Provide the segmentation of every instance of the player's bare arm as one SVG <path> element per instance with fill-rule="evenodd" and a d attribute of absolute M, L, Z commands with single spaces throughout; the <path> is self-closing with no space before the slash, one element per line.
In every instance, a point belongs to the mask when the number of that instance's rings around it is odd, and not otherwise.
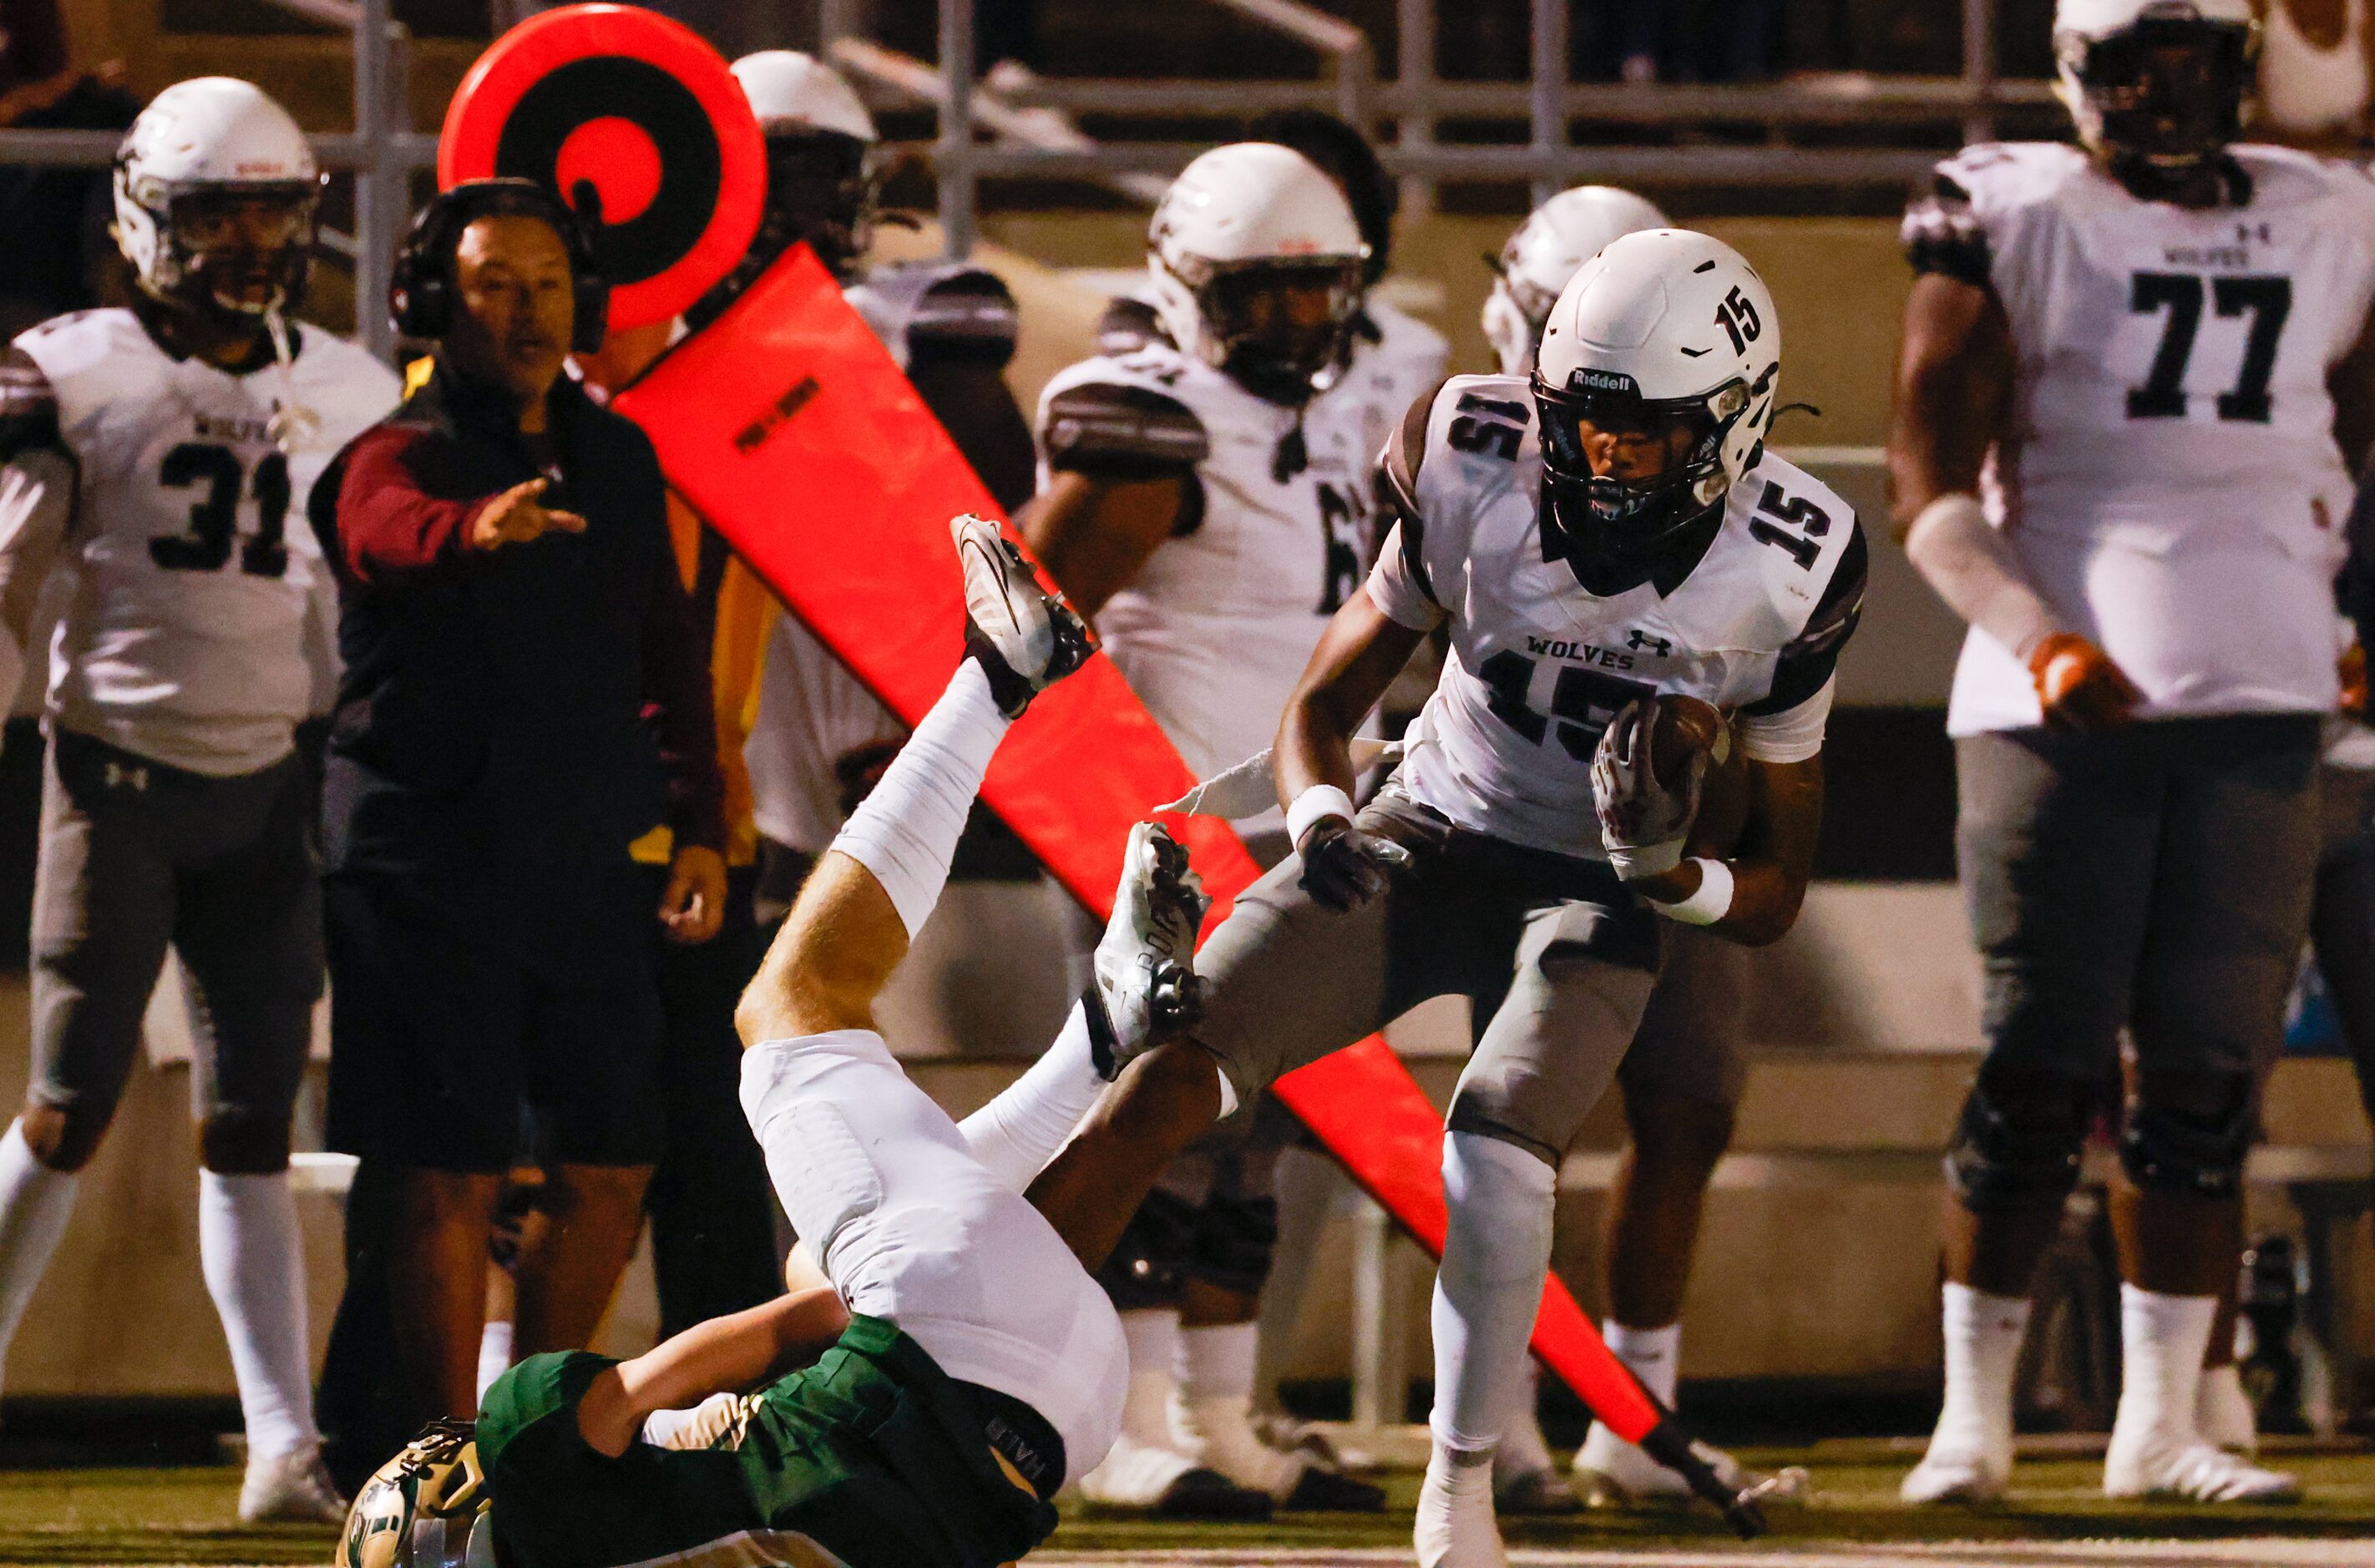
<path fill-rule="evenodd" d="M 1305 887 L 1325 905 L 1345 911 L 1377 896 L 1392 867 L 1407 858 L 1399 846 L 1354 828 L 1351 793 L 1355 776 L 1349 746 L 1353 737 L 1426 634 L 1395 622 L 1365 591 L 1353 595 L 1331 620 L 1282 718 L 1273 762 L 1282 806 L 1287 810 L 1290 833 L 1305 864 Z"/>
<path fill-rule="evenodd" d="M 39 594 L 56 559 L 72 515 L 76 488 L 76 466 L 60 441 L 55 396 L 41 368 L 22 349 L 11 347 L 0 362 L 0 631 L 5 631 L 9 647 L 21 658 L 31 632 Z"/>
<path fill-rule="evenodd" d="M 1181 513 L 1186 484 L 1175 476 L 1136 480 L 1101 478 L 1076 472 L 1061 472 L 1017 517 L 1018 529 L 1049 575 L 1081 614 L 1091 617 L 1115 594 L 1133 580 L 1161 544 L 1174 534 Z"/>
<path fill-rule="evenodd" d="M 1892 530 L 1917 569 L 1955 611 L 2003 644 L 2031 670 L 2046 723 L 2055 727 L 2092 731 L 2124 722 L 2143 694 L 2094 642 L 2067 627 L 2034 586 L 2003 534 L 1986 520 L 1976 494 L 1985 456 L 2001 430 L 2014 383 L 2015 351 L 2004 310 L 1992 289 L 1938 271 L 1918 277 L 1908 303 L 1888 442 Z"/>
<path fill-rule="evenodd" d="M 578 1430 L 591 1447 L 613 1458 L 624 1453 L 655 1411 L 687 1409 L 716 1393 L 746 1391 L 811 1363 L 847 1329 L 851 1316 L 833 1286 L 825 1283 L 697 1325 L 644 1354 L 602 1371 L 589 1386 L 577 1409 Z"/>

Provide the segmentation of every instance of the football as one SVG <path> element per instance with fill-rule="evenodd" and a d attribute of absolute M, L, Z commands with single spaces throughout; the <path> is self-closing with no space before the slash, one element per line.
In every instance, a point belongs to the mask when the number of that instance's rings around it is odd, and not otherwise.
<path fill-rule="evenodd" d="M 1685 848 L 1687 855 L 1722 858 L 1734 853 L 1745 824 L 1748 809 L 1749 771 L 1737 745 L 1731 742 L 1729 722 L 1719 709 L 1701 699 L 1682 695 L 1660 696 L 1650 738 L 1652 768 L 1660 782 L 1671 786 L 1678 782 L 1692 753 L 1721 754 L 1721 760 L 1711 761 L 1703 779 L 1699 808 Z"/>

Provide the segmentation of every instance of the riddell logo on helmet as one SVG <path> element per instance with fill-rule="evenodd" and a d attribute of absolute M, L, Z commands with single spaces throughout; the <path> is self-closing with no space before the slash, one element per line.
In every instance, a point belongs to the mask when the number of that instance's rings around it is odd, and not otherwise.
<path fill-rule="evenodd" d="M 1626 373 L 1583 367 L 1573 371 L 1569 378 L 1568 389 L 1637 395 L 1638 389 L 1635 379 Z"/>

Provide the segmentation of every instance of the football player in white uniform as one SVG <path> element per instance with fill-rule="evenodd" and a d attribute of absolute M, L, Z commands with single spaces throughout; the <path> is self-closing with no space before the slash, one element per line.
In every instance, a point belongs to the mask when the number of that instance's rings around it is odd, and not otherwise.
<path fill-rule="evenodd" d="M 770 168 L 768 202 L 761 231 L 747 257 L 687 319 L 696 329 L 714 318 L 794 243 L 805 242 L 845 285 L 845 296 L 872 327 L 1001 506 L 1012 510 L 1033 492 L 1034 456 L 1029 426 L 1002 377 L 1014 352 L 1019 324 L 1014 298 L 995 274 L 964 264 L 916 263 L 866 267 L 864 260 L 877 220 L 877 127 L 857 94 L 832 66 L 797 51 L 772 50 L 743 56 L 732 67 L 766 134 Z M 754 716 L 744 753 L 762 848 L 762 901 L 780 909 L 904 739 L 905 728 L 803 624 L 778 613 L 767 640 Z M 969 836 L 960 875 L 987 858 L 1028 868 L 1028 857 L 1001 832 L 1003 857 L 983 848 L 986 831 Z"/>
<path fill-rule="evenodd" d="M 1776 940 L 1796 919 L 1819 830 L 1822 743 L 1837 654 L 1859 614 L 1867 554 L 1854 514 L 1835 493 L 1763 450 L 1778 395 L 1779 328 L 1766 287 L 1740 255 L 1708 236 L 1654 230 L 1616 240 L 1574 278 L 1550 315 L 1534 377 L 1455 377 L 1400 424 L 1387 462 L 1398 514 L 1374 571 L 1332 622 L 1287 707 L 1278 737 L 1276 777 L 1296 852 L 1243 896 L 1203 953 L 1205 1015 L 1188 1041 L 1145 1053 L 1033 1189 L 1034 1201 L 1088 1253 L 1122 1229 L 1133 1197 L 1106 1174 L 1107 1143 L 1177 1147 L 1282 1074 L 1363 1037 L 1429 996 L 1467 993 L 1485 1023 L 1452 1103 L 1443 1152 L 1450 1229 L 1436 1287 L 1435 1440 L 1415 1533 L 1424 1568 L 1501 1563 L 1490 1464 L 1507 1418 L 1522 1403 L 1528 1342 L 1549 1263 L 1555 1166 L 1629 1048 L 1658 970 L 1660 914 L 1750 944 Z M 1704 758 L 1664 784 L 1640 762 L 1657 697 L 1687 693 L 1725 710 L 1747 767 L 1747 826 L 1729 857 L 1686 856 Z M 1422 639 L 1442 626 L 1452 650 L 1402 763 L 1366 809 L 1352 806 L 1351 736 Z"/>
<path fill-rule="evenodd" d="M 301 1249 L 287 1174 L 291 1112 L 324 977 L 309 766 L 294 752 L 293 729 L 314 707 L 313 618 L 328 581 L 301 503 L 328 458 L 397 402 L 394 374 L 359 348 L 289 319 L 306 279 L 320 182 L 308 143 L 285 111 L 248 83 L 211 77 L 170 87 L 141 112 L 114 169 L 115 237 L 139 278 L 134 305 L 58 317 L 15 340 L 0 379 L 0 601 L 9 636 L 22 652 L 36 595 L 54 566 L 71 588 L 49 655 L 48 756 L 32 934 L 33 1069 L 25 1111 L 0 1139 L 0 1348 L 13 1332 L 67 1222 L 77 1180 L 112 1115 L 140 1041 L 142 1018 L 170 947 L 183 966 L 197 1056 L 201 1263 L 230 1341 L 251 1447 L 241 1516 L 337 1520 L 341 1505 L 321 1468 L 311 1407 Z"/>
<path fill-rule="evenodd" d="M 1262 750 L 1330 616 L 1358 590 L 1371 555 L 1376 458 L 1396 419 L 1420 391 L 1412 372 L 1441 372 L 1361 323 L 1368 248 L 1345 190 L 1385 183 L 1381 170 L 1340 184 L 1305 155 L 1275 143 L 1221 147 L 1198 158 L 1168 191 L 1149 229 L 1150 308 L 1117 301 L 1100 333 L 1100 354 L 1058 373 L 1041 399 L 1042 492 L 1018 521 L 1051 577 L 1097 626 L 1105 650 L 1200 780 Z M 1132 1339 L 1134 1392 L 1121 1443 L 1086 1487 L 1104 1501 L 1230 1511 L 1234 1499 L 1185 1495 L 1190 1461 L 1292 1507 L 1380 1507 L 1383 1494 L 1262 1444 L 1252 1423 L 1258 1293 L 1270 1271 L 1276 1236 L 1274 1172 L 1294 1125 L 1264 1101 L 1173 1170 L 1105 1274 Z M 1267 863 L 1287 850 L 1273 814 L 1246 826 L 1248 843 Z"/>
<path fill-rule="evenodd" d="M 1944 1406 L 1928 1455 L 1903 1487 L 1915 1503 L 1997 1497 L 2012 1466 L 2012 1383 L 2035 1264 L 2057 1228 L 2091 1116 L 2120 1091 L 2119 1032 L 2127 1028 L 2135 1052 L 2111 1210 L 2122 1272 L 2122 1395 L 2106 1463 L 2106 1491 L 2225 1503 L 2289 1495 L 2293 1480 L 2235 1459 L 2204 1438 L 2196 1409 L 2204 1349 L 2237 1267 L 2242 1161 L 2306 933 L 2319 833 L 2315 781 L 2320 720 L 2338 700 L 2333 589 L 2356 463 L 2375 427 L 2368 306 L 2375 289 L 2375 186 L 2358 168 L 2272 147 L 2234 145 L 2251 74 L 2254 19 L 2247 0 L 2062 0 L 2054 43 L 2081 144 L 1979 145 L 1945 163 L 1905 225 L 1914 268 L 1890 449 L 1896 524 L 1918 569 L 1969 623 L 1947 716 L 1958 756 L 1960 865 L 1986 975 L 1986 1054 L 1947 1161 Z"/>
<path fill-rule="evenodd" d="M 1613 1351 L 1660 1401 L 1672 1405 L 1678 1379 L 1681 1306 L 1689 1277 L 1707 1184 L 1728 1144 L 1745 1075 L 1739 1037 L 1746 979 L 1743 950 L 1702 930 L 1671 930 L 1656 990 L 1617 1077 L 1631 1139 L 1609 1208 L 1603 1248 L 1609 1313 L 1601 1332 Z M 1668 226 L 1657 207 L 1634 193 L 1608 186 L 1583 186 L 1559 193 L 1542 205 L 1513 232 L 1494 262 L 1495 280 L 1483 311 L 1482 326 L 1504 376 L 1530 377 L 1550 312 L 1574 274 L 1605 245 L 1627 233 Z M 1562 1512 L 1577 1507 L 1577 1491 L 1559 1477 L 1528 1398 L 1514 1413 L 1495 1456 L 1496 1503 L 1501 1514 Z M 1688 1498 L 1685 1480 L 1595 1421 L 1574 1461 L 1576 1487 L 1594 1503 Z M 1737 1474 L 1737 1468 L 1719 1456 L 1719 1473 Z"/>

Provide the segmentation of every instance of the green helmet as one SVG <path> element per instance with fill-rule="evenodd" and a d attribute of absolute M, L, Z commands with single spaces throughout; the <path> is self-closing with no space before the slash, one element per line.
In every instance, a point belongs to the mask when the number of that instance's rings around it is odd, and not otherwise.
<path fill-rule="evenodd" d="M 351 1506 L 337 1551 L 336 1568 L 495 1568 L 490 1528 L 486 1520 L 491 1499 L 479 1460 L 473 1423 L 444 1419 L 430 1425 L 363 1485 Z"/>

